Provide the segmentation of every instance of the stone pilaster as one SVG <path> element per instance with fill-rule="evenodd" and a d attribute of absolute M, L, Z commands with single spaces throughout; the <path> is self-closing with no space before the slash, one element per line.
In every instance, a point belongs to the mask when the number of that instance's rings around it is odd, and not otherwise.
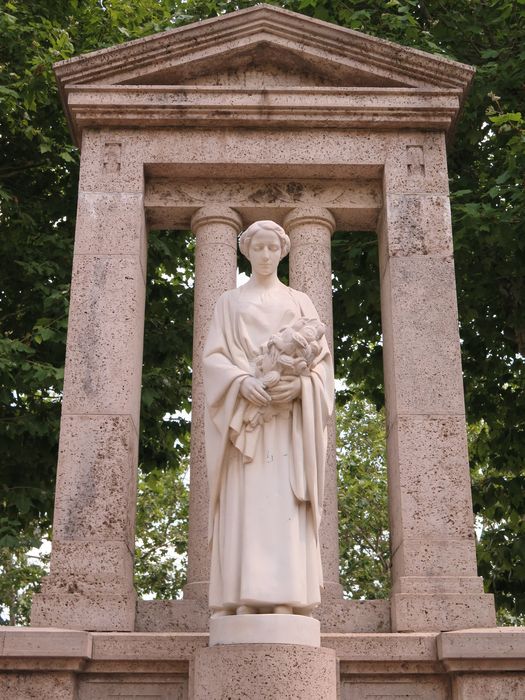
<path fill-rule="evenodd" d="M 321 319 L 327 325 L 327 337 L 330 348 L 333 354 L 332 272 L 331 261 L 331 237 L 335 228 L 335 219 L 328 209 L 313 207 L 305 207 L 292 210 L 286 217 L 283 225 L 291 241 L 289 266 L 290 276 L 290 286 L 306 293 L 312 299 Z M 328 427 L 328 441 L 325 480 L 325 496 L 320 535 L 322 560 L 325 583 L 325 598 L 342 598 L 342 591 L 339 580 L 338 506 L 337 501 L 337 477 L 335 443 L 335 414 Z"/>
<path fill-rule="evenodd" d="M 216 302 L 222 293 L 236 286 L 237 252 L 237 238 L 242 226 L 242 219 L 236 211 L 226 206 L 205 206 L 194 214 L 191 221 L 191 227 L 196 239 L 192 391 L 192 413 L 190 479 L 188 570 L 188 581 L 184 593 L 185 598 L 207 601 L 209 574 L 208 519 L 208 493 L 204 438 L 204 395 L 202 371 L 202 351 Z"/>
<path fill-rule="evenodd" d="M 146 271 L 146 232 L 143 203 L 142 168 L 137 165 L 134 177 L 122 179 L 122 143 L 108 144 L 95 138 L 82 152 L 81 179 L 85 186 L 79 193 L 68 332 L 50 575 L 43 581 L 42 593 L 33 600 L 32 625 L 106 631 L 130 631 L 134 629 L 136 597 L 133 587 L 133 566 L 139 422 Z"/>
<path fill-rule="evenodd" d="M 405 137 L 393 142 L 385 168 L 384 185 L 384 208 L 379 226 L 382 314 L 387 425 L 387 443 L 392 561 L 392 631 L 424 631 L 493 626 L 495 622 L 492 596 L 483 594 L 482 580 L 477 577 L 458 325 L 445 145 L 441 135 L 413 135 L 408 141 Z"/>

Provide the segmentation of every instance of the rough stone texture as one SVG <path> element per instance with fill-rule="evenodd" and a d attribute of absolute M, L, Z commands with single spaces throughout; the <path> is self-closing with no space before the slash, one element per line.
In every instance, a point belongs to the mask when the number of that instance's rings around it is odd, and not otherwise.
<path fill-rule="evenodd" d="M 92 636 L 86 632 L 67 630 L 8 627 L 2 634 L 4 646 L 0 645 L 0 655 L 6 657 L 49 657 L 53 658 L 60 657 L 77 657 L 90 658 L 92 653 Z"/>
<path fill-rule="evenodd" d="M 113 630 L 119 632 L 126 632 L 134 629 L 135 621 L 136 596 L 132 587 L 120 594 L 96 593 L 84 589 L 82 593 L 65 593 L 60 588 L 58 593 L 45 592 L 34 597 L 33 602 L 31 620 L 32 625 L 39 627 L 51 626 L 72 629 L 96 631 Z"/>
<path fill-rule="evenodd" d="M 59 672 L 11 672 L 9 673 L 0 673 L 0 697 L 10 700 L 77 700 L 76 683 L 76 678 L 73 673 Z"/>
<path fill-rule="evenodd" d="M 427 680 L 414 679 L 408 682 L 404 679 L 400 678 L 388 681 L 371 679 L 364 681 L 344 680 L 341 684 L 341 700 L 388 700 L 388 698 L 422 700 L 449 700 L 448 685 L 446 679 L 438 678 Z"/>
<path fill-rule="evenodd" d="M 384 190 L 386 194 L 414 194 L 448 195 L 449 191 L 448 180 L 448 172 L 446 164 L 446 147 L 445 136 L 443 132 L 417 133 L 409 135 L 402 135 L 389 141 L 387 151 L 384 174 Z"/>
<path fill-rule="evenodd" d="M 396 633 L 382 634 L 322 634 L 322 647 L 333 648 L 340 662 L 358 662 L 362 661 L 378 663 L 387 662 L 419 663 L 424 662 L 433 662 L 437 660 L 436 641 L 438 637 L 437 633 L 400 634 Z"/>
<path fill-rule="evenodd" d="M 314 612 L 314 616 L 320 620 L 322 631 L 328 633 L 338 632 L 340 633 L 389 632 L 391 628 L 390 617 L 390 602 L 386 600 L 370 600 L 366 601 L 354 600 L 341 600 L 340 587 L 338 583 L 335 593 L 330 599 L 326 594 L 326 587 L 322 594 L 321 605 Z"/>
<path fill-rule="evenodd" d="M 452 258 L 453 252 L 452 248 L 450 202 L 448 197 L 443 195 L 419 195 L 386 195 L 385 200 L 385 207 L 383 213 L 389 233 L 388 239 L 382 256 L 381 264 L 382 272 L 389 257 L 405 257 L 411 255 L 439 255 Z"/>
<path fill-rule="evenodd" d="M 104 255 L 78 255 L 74 259 L 64 385 L 63 414 L 96 414 L 131 415 L 137 431 L 139 424 L 141 373 L 145 293 L 145 280 L 138 256 Z"/>
<path fill-rule="evenodd" d="M 449 203 L 444 138 L 440 134 L 416 135 L 389 141 L 384 173 L 385 205 L 379 226 L 382 320 L 383 324 L 390 518 L 392 547 L 392 629 L 396 631 L 458 629 L 463 627 L 495 624 L 493 598 L 483 595 L 481 581 L 477 578 L 472 508 L 468 462 Z"/>
<path fill-rule="evenodd" d="M 143 276 L 146 277 L 146 259 L 147 237 L 144 216 L 144 198 L 142 194 L 98 192 L 79 192 L 78 198 L 74 255 L 113 255 L 117 253 L 124 255 L 139 255 Z"/>
<path fill-rule="evenodd" d="M 99 129 L 86 129 L 82 137 L 82 154 L 79 177 L 79 192 L 87 193 L 89 192 L 106 194 L 111 193 L 121 194 L 128 193 L 143 195 L 144 187 L 144 181 L 143 162 L 136 150 L 136 145 L 132 139 L 127 138 L 126 132 L 119 133 L 114 130 L 109 130 L 105 133 L 100 133 Z"/>
<path fill-rule="evenodd" d="M 463 592 L 459 594 L 432 594 L 426 595 L 412 594 L 393 594 L 392 599 L 392 628 L 396 631 L 417 631 L 452 630 L 465 628 L 469 623 L 485 627 L 495 626 L 496 621 L 493 596 L 489 594 L 476 594 Z"/>
<path fill-rule="evenodd" d="M 465 539 L 474 541 L 472 506 L 469 479 L 467 448 L 463 417 L 447 416 L 398 416 L 388 432 L 387 444 L 391 461 L 390 473 L 392 500 L 391 505 L 393 525 L 391 532 L 392 546 L 394 553 L 401 542 L 412 538 L 426 541 L 450 539 L 458 540 Z M 423 569 L 420 575 L 427 575 Z M 452 568 L 451 575 L 457 572 Z"/>
<path fill-rule="evenodd" d="M 286 698 L 290 700 L 333 700 L 337 691 L 336 663 L 335 654 L 332 650 L 290 645 L 227 645 L 198 650 L 195 656 L 193 675 L 193 700 L 224 700 L 224 698 L 241 698 L 248 697 L 260 700 L 274 700 L 278 698 Z"/>
<path fill-rule="evenodd" d="M 122 540 L 132 547 L 134 539 L 134 506 L 136 495 L 135 467 L 138 447 L 138 436 L 130 416 L 84 415 L 64 415 L 62 419 L 57 481 L 54 537 L 61 542 L 77 540 L 90 541 Z"/>
<path fill-rule="evenodd" d="M 219 688 L 228 686 L 230 664 L 234 666 L 233 680 L 242 688 L 243 669 L 254 679 L 265 678 L 268 695 L 260 694 L 259 689 L 230 697 L 279 698 L 337 697 L 335 693 L 323 695 L 315 683 L 308 685 L 306 679 L 311 672 L 316 677 L 327 672 L 323 660 L 305 656 L 302 646 L 298 655 L 284 655 L 283 665 L 273 651 L 284 647 L 271 645 L 241 646 L 241 657 L 229 652 L 217 667 L 206 634 L 158 634 L 82 632 L 60 629 L 7 628 L 0 630 L 0 697 L 12 700 L 104 700 L 108 697 L 159 697 L 164 700 L 193 697 L 187 690 L 189 666 L 195 671 L 199 663 L 206 672 L 206 680 Z M 340 669 L 341 697 L 353 700 L 364 698 L 421 697 L 426 700 L 522 700 L 525 680 L 525 628 L 493 628 L 464 630 L 444 633 L 322 634 L 323 653 L 335 653 Z M 305 684 L 295 694 L 286 692 L 294 680 Z M 287 675 L 266 676 L 265 661 L 278 673 Z M 332 656 L 329 660 L 329 675 L 335 674 L 335 664 Z M 297 676 L 292 664 L 299 660 Z M 440 695 L 442 688 L 449 688 L 448 694 Z M 313 694 L 303 693 L 305 685 Z"/>
<path fill-rule="evenodd" d="M 525 670 L 525 627 L 510 627 L 508 628 L 497 628 L 462 630 L 455 632 L 448 632 L 440 635 L 437 641 L 438 654 L 445 667 L 449 671 L 467 671 L 476 669 L 493 670 Z"/>
<path fill-rule="evenodd" d="M 210 611 L 206 602 L 208 585 L 206 581 L 198 598 L 192 599 L 188 596 L 196 589 L 195 585 L 186 588 L 184 600 L 138 600 L 137 605 L 137 611 L 135 627 L 136 632 L 183 632 L 204 633 L 208 631 Z"/>
<path fill-rule="evenodd" d="M 148 634 L 135 633 L 122 635 L 111 633 L 94 633 L 93 638 L 93 647 L 92 656 L 93 660 L 115 661 L 130 660 L 136 661 L 145 660 L 149 661 L 160 660 L 188 660 L 192 659 L 197 649 L 208 648 L 208 634 L 164 634 L 160 633 Z"/>
<path fill-rule="evenodd" d="M 186 678 L 160 677 L 152 678 L 145 674 L 139 675 L 124 676 L 111 680 L 104 678 L 86 678 L 79 682 L 78 700 L 107 700 L 111 698 L 121 698 L 121 700 L 184 700 L 188 699 L 188 684 Z"/>
<path fill-rule="evenodd" d="M 242 218 L 232 209 L 224 205 L 200 208 L 192 218 L 192 230 L 196 238 L 194 318 L 192 378 L 192 418 L 191 441 L 188 567 L 188 582 L 185 589 L 185 597 L 207 600 L 207 586 L 201 585 L 209 580 L 210 555 L 208 543 L 208 494 L 204 436 L 204 392 L 202 376 L 202 353 L 209 326 L 216 302 L 221 294 L 236 286 L 237 236 L 242 226 Z"/>
<path fill-rule="evenodd" d="M 382 294 L 382 318 L 384 338 L 385 390 L 389 425 L 399 415 L 464 415 L 464 408 L 455 287 L 454 267 L 451 259 L 422 256 L 410 256 L 405 258 L 390 258 L 381 282 Z"/>
<path fill-rule="evenodd" d="M 453 686 L 453 700 L 523 700 L 525 697 L 525 674 L 497 674 L 471 674 L 461 675 L 453 678 L 452 682 Z"/>
<path fill-rule="evenodd" d="M 150 178 L 146 183 L 144 203 L 148 213 L 148 221 L 151 228 L 184 228 L 195 211 L 202 206 L 230 206 L 239 212 L 244 221 L 272 220 L 282 225 L 285 216 L 297 207 L 320 207 L 329 209 L 335 218 L 337 230 L 375 230 L 382 203 L 381 183 L 380 179 L 370 180 L 313 180 L 300 177 L 279 180 L 272 177 L 255 179 L 207 180 L 175 177 Z"/>

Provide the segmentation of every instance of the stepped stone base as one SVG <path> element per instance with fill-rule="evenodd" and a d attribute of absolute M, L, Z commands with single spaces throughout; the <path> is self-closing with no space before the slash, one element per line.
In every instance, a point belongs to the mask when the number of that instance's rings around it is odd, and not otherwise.
<path fill-rule="evenodd" d="M 523 700 L 525 696 L 525 628 L 498 628 L 463 630 L 440 633 L 330 633 L 321 635 L 322 649 L 294 645 L 290 656 L 290 645 L 228 645 L 210 648 L 206 633 L 109 633 L 39 628 L 7 628 L 0 628 L 0 697 L 10 700 L 102 700 L 115 696 L 128 699 L 150 697 L 160 700 L 192 700 L 217 697 L 288 698 L 325 698 L 347 700 L 399 697 L 417 700 Z M 309 687 L 315 695 L 307 695 L 307 665 L 315 671 L 315 679 Z M 255 677 L 268 689 L 266 696 L 249 685 Z"/>

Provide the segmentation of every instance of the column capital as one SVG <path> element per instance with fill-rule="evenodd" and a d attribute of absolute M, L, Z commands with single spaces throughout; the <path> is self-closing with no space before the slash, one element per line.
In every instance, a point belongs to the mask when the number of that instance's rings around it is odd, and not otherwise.
<path fill-rule="evenodd" d="M 193 215 L 191 219 L 191 229 L 196 235 L 202 226 L 213 225 L 222 225 L 228 226 L 235 230 L 237 236 L 243 227 L 243 221 L 238 212 L 226 205 L 215 204 L 213 205 L 206 205 L 197 210 Z"/>
<path fill-rule="evenodd" d="M 284 229 L 289 233 L 295 228 L 299 226 L 324 226 L 329 230 L 330 235 L 334 232 L 336 224 L 335 219 L 331 211 L 325 208 L 319 207 L 297 207 L 287 214 L 284 220 L 283 225 Z"/>

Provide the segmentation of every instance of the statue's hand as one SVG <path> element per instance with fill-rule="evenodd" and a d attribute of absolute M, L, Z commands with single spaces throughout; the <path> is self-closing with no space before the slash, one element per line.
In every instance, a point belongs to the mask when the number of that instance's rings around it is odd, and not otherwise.
<path fill-rule="evenodd" d="M 266 405 L 270 402 L 271 398 L 269 394 L 265 390 L 263 382 L 255 377 L 247 376 L 242 382 L 240 386 L 240 392 L 243 397 L 255 405 L 261 407 Z"/>
<path fill-rule="evenodd" d="M 292 375 L 284 375 L 275 387 L 269 389 L 269 393 L 273 402 L 278 403 L 284 403 L 295 400 L 301 394 L 301 382 L 299 377 Z"/>

